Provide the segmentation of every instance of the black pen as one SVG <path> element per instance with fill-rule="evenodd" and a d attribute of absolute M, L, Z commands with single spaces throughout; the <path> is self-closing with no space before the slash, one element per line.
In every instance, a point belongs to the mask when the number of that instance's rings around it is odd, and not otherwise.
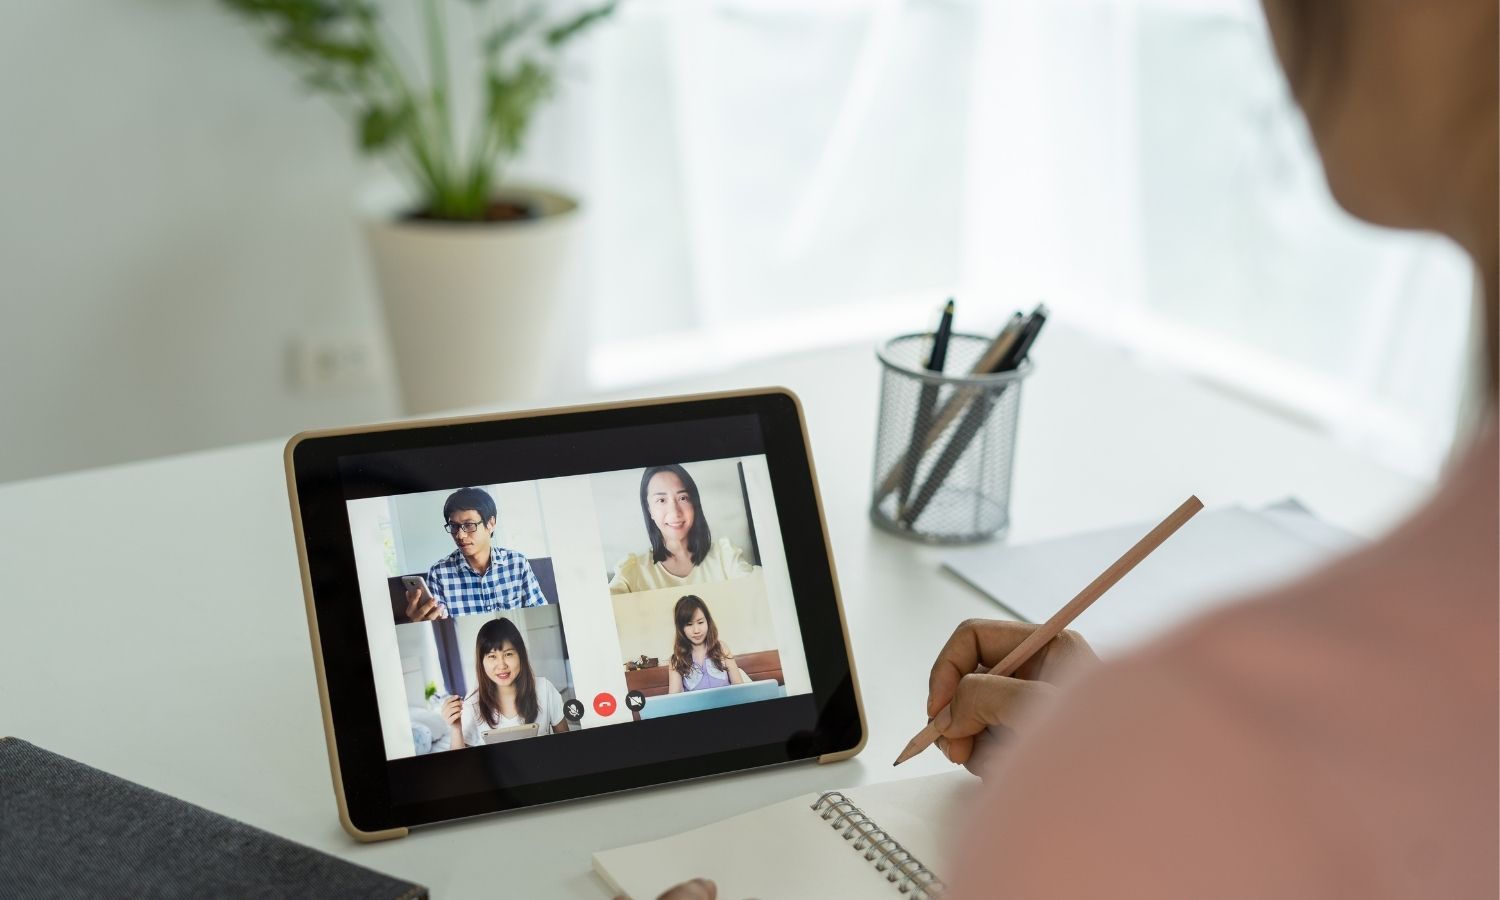
<path fill-rule="evenodd" d="M 920 453 L 927 453 L 967 407 L 971 398 L 983 392 L 968 385 L 952 391 L 936 412 L 920 443 Z M 1019 336 L 1025 316 L 1017 310 L 1007 321 L 1005 326 L 967 373 L 972 376 L 990 374 L 1006 359 L 1010 348 Z M 908 456 L 904 454 L 892 463 L 878 487 L 874 501 L 877 505 L 898 489 Z"/>
<path fill-rule="evenodd" d="M 899 507 L 898 522 L 910 528 L 929 503 L 971 442 L 983 428 L 993 406 L 1005 391 L 1003 387 L 993 393 L 975 399 L 958 428 L 929 472 L 927 479 L 909 506 Z M 1023 362 L 1047 318 L 1047 311 L 1044 305 L 1039 305 L 1024 323 L 1022 333 L 1005 360 L 995 369 L 996 373 L 1015 370 Z"/>
<path fill-rule="evenodd" d="M 922 442 L 938 396 L 939 385 L 926 382 L 921 385 L 909 446 L 902 465 L 902 475 L 898 492 L 897 509 L 905 505 L 911 490 L 922 455 Z M 926 366 L 927 371 L 941 373 L 944 369 L 955 307 L 954 301 L 951 297 L 944 307 Z"/>

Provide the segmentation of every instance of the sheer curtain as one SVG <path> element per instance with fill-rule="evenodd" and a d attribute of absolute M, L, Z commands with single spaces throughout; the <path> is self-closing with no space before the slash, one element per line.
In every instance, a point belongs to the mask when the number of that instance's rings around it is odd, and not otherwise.
<path fill-rule="evenodd" d="M 1380 231 L 1350 220 L 1330 200 L 1308 137 L 1275 65 L 1254 0 L 634 0 L 588 50 L 586 76 L 567 113 L 586 146 L 576 175 L 593 207 L 594 382 L 617 385 L 680 374 L 757 355 L 880 336 L 927 326 L 943 296 L 957 293 L 969 327 L 992 327 L 1010 309 L 1046 300 L 1061 319 L 1169 363 L 1331 433 L 1387 463 L 1417 474 L 1432 474 L 1450 443 L 1464 378 L 1473 276 L 1461 253 L 1435 237 Z"/>

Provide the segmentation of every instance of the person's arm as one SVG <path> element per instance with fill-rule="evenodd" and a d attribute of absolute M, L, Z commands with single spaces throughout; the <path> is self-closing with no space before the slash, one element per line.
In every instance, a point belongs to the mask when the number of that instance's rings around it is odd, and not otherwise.
<path fill-rule="evenodd" d="M 448 723 L 450 731 L 450 749 L 460 749 L 467 746 L 463 734 L 463 723 L 464 707 L 462 699 L 455 695 L 450 695 L 444 699 L 441 709 L 441 714 Z"/>
<path fill-rule="evenodd" d="M 467 593 L 456 588 L 451 597 L 447 590 L 447 581 L 440 575 L 451 570 L 451 560 L 460 560 L 456 565 L 463 565 L 459 557 L 453 556 L 439 560 L 430 568 L 427 580 L 430 589 L 445 609 L 444 618 L 462 615 L 480 614 L 493 611 L 493 598 L 486 597 L 484 592 Z"/>
<path fill-rule="evenodd" d="M 748 679 L 738 665 L 734 657 L 729 650 L 721 645 L 724 656 L 723 657 L 725 670 L 730 684 L 744 684 Z"/>
<path fill-rule="evenodd" d="M 683 687 L 682 678 L 675 668 L 669 666 L 668 685 L 668 693 L 673 694 L 683 692 Z"/>
<path fill-rule="evenodd" d="M 1337 759 L 1303 759 L 1285 749 L 1291 734 L 1267 728 L 1267 708 L 1244 704 L 1241 686 L 1219 691 L 1224 682 L 1195 669 L 1142 658 L 1105 668 L 1062 695 L 1057 708 L 1027 730 L 984 786 L 958 843 L 948 897 L 960 900 L 993 896 L 999 883 L 1012 896 L 1042 898 L 1151 896 L 1155 900 L 1193 900 L 1204 897 L 1366 896 L 1374 893 L 1359 868 L 1339 861 L 1352 858 L 1342 839 L 1349 831 L 1337 785 L 1326 776 Z"/>
<path fill-rule="evenodd" d="M 435 592 L 441 590 L 440 585 L 435 583 L 430 570 L 425 581 L 429 588 L 425 591 L 420 587 L 405 592 L 406 602 L 405 613 L 408 623 L 418 623 L 447 617 L 446 607 Z"/>

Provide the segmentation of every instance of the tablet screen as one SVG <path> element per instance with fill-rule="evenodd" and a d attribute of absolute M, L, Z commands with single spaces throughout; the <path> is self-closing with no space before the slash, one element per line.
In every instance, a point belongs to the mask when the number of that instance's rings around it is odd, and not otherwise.
<path fill-rule="evenodd" d="M 745 415 L 344 455 L 337 460 L 391 799 L 398 805 L 472 791 L 477 780 L 505 789 L 649 763 L 720 754 L 756 745 L 770 736 L 812 732 L 818 715 L 773 474 L 758 416 Z"/>

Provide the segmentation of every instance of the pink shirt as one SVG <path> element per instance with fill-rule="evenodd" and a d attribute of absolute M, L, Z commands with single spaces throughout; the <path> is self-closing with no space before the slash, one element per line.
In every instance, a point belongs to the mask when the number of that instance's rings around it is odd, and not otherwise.
<path fill-rule="evenodd" d="M 1188 898 L 1496 898 L 1500 891 L 1500 693 L 1498 689 L 1500 585 L 1500 445 L 1493 422 L 1425 507 L 1390 536 L 1306 580 L 1208 617 L 1119 662 L 1102 666 L 1073 687 L 991 771 L 958 853 L 952 897 L 1063 898 L 1113 897 Z"/>

